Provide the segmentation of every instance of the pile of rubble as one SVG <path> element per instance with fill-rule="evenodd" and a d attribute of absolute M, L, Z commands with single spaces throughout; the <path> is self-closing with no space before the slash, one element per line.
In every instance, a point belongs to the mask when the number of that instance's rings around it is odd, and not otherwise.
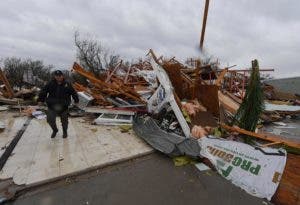
<path fill-rule="evenodd" d="M 78 82 L 73 82 L 73 86 L 78 93 L 80 100 L 79 107 L 81 113 L 94 113 L 93 123 L 104 125 L 132 125 L 135 133 L 156 149 L 171 156 L 187 155 L 193 157 L 206 157 L 222 175 L 253 195 L 270 199 L 275 192 L 281 177 L 281 185 L 290 184 L 291 188 L 284 194 L 283 198 L 293 194 L 292 189 L 299 190 L 297 175 L 291 177 L 290 173 L 297 165 L 293 162 L 300 157 L 292 154 L 285 168 L 285 175 L 282 175 L 286 158 L 286 152 L 278 148 L 282 147 L 288 148 L 291 153 L 299 153 L 300 143 L 271 133 L 266 133 L 263 129 L 266 124 L 297 116 L 300 112 L 300 99 L 299 95 L 280 91 L 268 84 L 262 84 L 265 98 L 264 102 L 265 108 L 260 117 L 260 122 L 255 133 L 230 125 L 244 98 L 249 79 L 251 69 L 239 70 L 232 70 L 231 67 L 221 69 L 218 62 L 207 62 L 200 59 L 188 59 L 185 65 L 174 58 L 168 59 L 162 56 L 157 57 L 154 52 L 150 49 L 147 60 L 141 60 L 135 64 L 127 65 L 121 61 L 114 67 L 108 69 L 102 76 L 96 76 L 75 62 L 71 71 L 85 78 L 88 83 L 84 85 Z M 271 190 L 265 191 L 258 188 L 261 184 L 248 187 L 242 181 L 234 181 L 230 174 L 232 165 L 225 166 L 226 162 L 230 162 L 234 159 L 233 165 L 247 171 L 251 174 L 258 175 L 262 165 L 253 166 L 251 159 L 256 157 L 250 154 L 277 152 L 272 159 L 266 153 L 266 161 L 278 161 L 278 167 L 277 176 Z M 38 94 L 39 88 L 23 89 L 15 93 L 1 69 L 0 72 L 0 103 L 11 106 L 33 104 L 34 96 Z M 243 158 L 232 155 L 229 148 L 222 149 L 222 144 L 229 144 L 233 150 L 243 146 L 242 152 L 248 150 L 249 158 L 245 161 L 237 161 Z M 45 119 L 43 113 L 39 112 L 37 107 L 23 107 L 28 115 L 35 114 L 34 116 L 40 119 Z M 255 141 L 255 147 L 241 143 L 244 135 L 251 136 Z M 276 201 L 282 201 L 283 188 L 279 187 L 276 197 Z M 270 72 L 274 69 L 261 69 L 260 72 Z M 222 158 L 223 168 L 219 167 Z M 263 160 L 264 156 L 255 161 Z M 260 181 L 256 178 L 252 180 Z"/>
<path fill-rule="evenodd" d="M 128 70 L 125 70 L 123 66 L 121 61 L 112 71 L 108 70 L 105 77 L 103 80 L 95 77 L 92 73 L 87 71 L 78 64 L 74 63 L 73 67 L 73 71 L 85 77 L 89 82 L 88 88 L 76 82 L 73 84 L 76 91 L 81 92 L 85 92 L 89 94 L 94 98 L 97 105 L 103 106 L 112 105 L 120 107 L 124 106 L 127 107 L 141 105 L 145 105 L 145 99 L 143 99 L 141 94 L 137 93 L 140 91 L 143 91 L 143 87 L 145 91 L 150 91 L 146 86 L 148 85 L 147 81 L 146 81 L 135 73 L 136 67 L 132 66 L 128 68 L 124 67 Z M 123 76 L 117 72 L 122 73 L 126 72 L 127 73 Z"/>
<path fill-rule="evenodd" d="M 24 88 L 20 90 L 14 90 L 10 83 L 9 82 L 4 72 L 3 72 L 0 67 L 0 102 L 1 104 L 12 105 L 28 105 L 32 104 L 35 96 L 39 93 L 40 89 L 34 86 L 30 88 Z"/>

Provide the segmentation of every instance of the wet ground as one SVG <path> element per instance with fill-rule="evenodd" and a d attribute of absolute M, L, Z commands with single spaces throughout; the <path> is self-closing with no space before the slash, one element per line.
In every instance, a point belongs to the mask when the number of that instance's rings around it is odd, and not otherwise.
<path fill-rule="evenodd" d="M 120 204 L 141 204 L 145 205 L 162 204 L 222 204 L 227 205 L 266 204 L 263 200 L 250 195 L 221 177 L 211 170 L 205 171 L 200 171 L 193 165 L 188 165 L 181 167 L 175 167 L 171 159 L 159 153 L 154 153 L 143 157 L 125 162 L 96 171 L 74 178 L 65 180 L 33 190 L 23 194 L 13 202 L 7 203 L 15 205 L 34 205 L 41 204 L 45 205 L 56 204 Z"/>
<path fill-rule="evenodd" d="M 265 126 L 264 131 L 272 133 L 276 135 L 280 135 L 289 139 L 291 139 L 295 141 L 300 141 L 300 114 L 292 119 L 287 118 L 281 121 L 286 125 L 271 124 Z M 271 85 L 282 91 L 292 93 L 298 94 L 299 96 L 300 89 L 299 91 L 300 83 L 300 77 L 295 77 L 291 78 L 287 78 L 279 79 L 267 80 L 266 82 Z"/>

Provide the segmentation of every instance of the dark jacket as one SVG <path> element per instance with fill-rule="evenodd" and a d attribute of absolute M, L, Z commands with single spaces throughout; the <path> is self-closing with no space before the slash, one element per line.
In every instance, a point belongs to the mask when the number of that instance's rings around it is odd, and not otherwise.
<path fill-rule="evenodd" d="M 76 104 L 77 103 L 79 102 L 78 94 L 77 93 L 69 82 L 63 81 L 62 84 L 59 84 L 55 81 L 57 80 L 53 80 L 43 87 L 39 95 L 38 101 L 41 102 L 46 102 L 48 107 L 53 110 L 56 105 L 61 106 L 63 110 L 67 109 L 71 102 L 71 95 Z"/>

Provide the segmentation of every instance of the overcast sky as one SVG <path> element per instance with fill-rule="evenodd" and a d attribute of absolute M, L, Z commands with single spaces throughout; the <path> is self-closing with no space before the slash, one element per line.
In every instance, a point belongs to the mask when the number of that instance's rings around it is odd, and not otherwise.
<path fill-rule="evenodd" d="M 0 58 L 15 56 L 25 58 L 29 57 L 42 60 L 47 64 L 52 64 L 59 68 L 69 68 L 75 60 L 74 33 L 77 29 L 83 36 L 88 35 L 101 41 L 105 46 L 110 48 L 123 57 L 130 60 L 145 56 L 149 48 L 153 48 L 157 55 L 175 56 L 180 59 L 199 56 L 199 42 L 204 4 L 205 0 L 119 0 L 1 0 L 0 5 Z M 205 41 L 205 49 L 208 54 L 219 58 L 223 65 L 232 65 L 237 64 L 239 68 L 249 67 L 252 59 L 258 58 L 261 68 L 276 68 L 274 76 L 281 77 L 300 76 L 300 0 L 211 0 L 210 4 Z"/>

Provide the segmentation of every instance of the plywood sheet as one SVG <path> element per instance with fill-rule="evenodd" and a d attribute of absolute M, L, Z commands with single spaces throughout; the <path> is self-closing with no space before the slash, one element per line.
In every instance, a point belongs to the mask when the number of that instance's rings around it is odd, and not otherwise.
<path fill-rule="evenodd" d="M 17 145 L 0 173 L 0 179 L 4 179 L 12 177 L 16 184 L 23 184 L 30 185 L 48 181 L 55 178 L 103 165 L 117 161 L 134 157 L 143 154 L 151 152 L 153 149 L 146 144 L 131 131 L 127 133 L 121 133 L 117 127 L 91 125 L 83 122 L 82 118 L 74 118 L 69 120 L 69 137 L 63 140 L 61 131 L 58 132 L 57 137 L 53 139 L 50 138 L 51 130 L 45 120 L 41 120 L 33 119 Z M 60 130 L 61 130 L 59 119 L 57 119 L 57 123 Z"/>

